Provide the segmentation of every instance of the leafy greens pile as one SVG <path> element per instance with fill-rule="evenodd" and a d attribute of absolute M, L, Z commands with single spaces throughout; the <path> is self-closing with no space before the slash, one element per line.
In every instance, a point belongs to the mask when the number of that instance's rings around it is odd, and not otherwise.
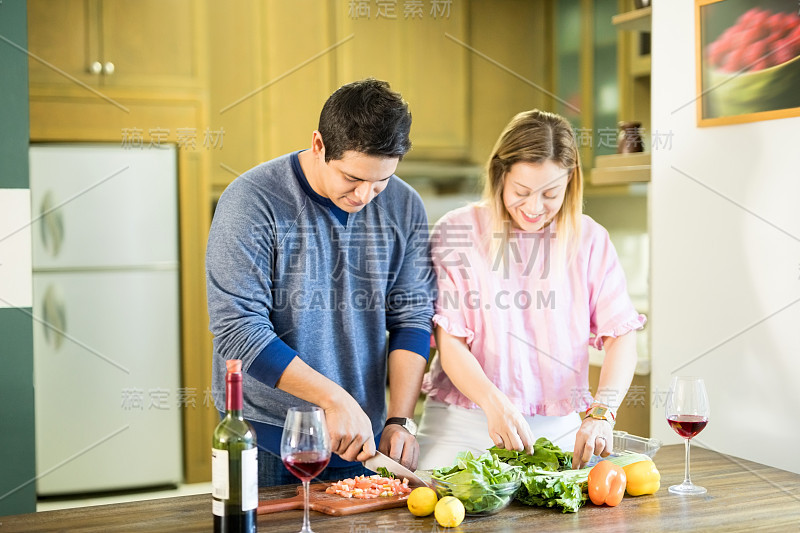
<path fill-rule="evenodd" d="M 554 471 L 570 469 L 572 466 L 572 452 L 564 452 L 557 446 L 544 437 L 540 437 L 535 443 L 533 453 L 529 454 L 513 450 L 507 450 L 496 446 L 489 449 L 490 453 L 498 457 L 500 461 L 516 466 L 520 466 L 524 468 L 533 467 Z"/>
<path fill-rule="evenodd" d="M 540 438 L 535 442 L 533 454 L 494 447 L 490 449 L 490 453 L 505 463 L 522 468 L 522 485 L 516 495 L 517 500 L 528 505 L 544 507 L 559 507 L 564 513 L 577 511 L 588 499 L 588 475 L 591 468 L 572 470 L 572 453 L 565 452 L 545 438 Z M 621 466 L 649 458 L 640 454 L 629 453 L 605 459 Z"/>
<path fill-rule="evenodd" d="M 488 452 L 476 457 L 470 451 L 458 453 L 456 461 L 452 466 L 437 469 L 432 472 L 432 478 L 447 483 L 446 491 L 462 501 L 467 513 L 474 514 L 493 511 L 505 505 L 513 496 L 513 492 L 499 492 L 489 486 L 517 481 L 520 475 L 521 467 L 504 462 L 494 455 Z"/>
<path fill-rule="evenodd" d="M 536 441 L 532 454 L 495 447 L 490 448 L 490 453 L 505 463 L 522 468 L 522 485 L 516 496 L 517 500 L 528 505 L 546 507 L 559 507 L 564 512 L 576 512 L 587 500 L 588 469 L 572 470 L 572 453 L 563 451 L 543 436 Z"/>
<path fill-rule="evenodd" d="M 527 470 L 522 479 L 522 485 L 516 497 L 519 501 L 528 505 L 543 507 L 559 507 L 564 512 L 577 512 L 582 505 L 588 500 L 588 474 L 591 469 L 587 468 L 579 470 L 568 470 L 556 472 L 534 468 L 532 467 Z"/>

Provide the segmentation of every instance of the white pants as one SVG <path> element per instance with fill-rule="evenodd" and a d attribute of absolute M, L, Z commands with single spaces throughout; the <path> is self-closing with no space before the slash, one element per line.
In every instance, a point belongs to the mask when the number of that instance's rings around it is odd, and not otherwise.
<path fill-rule="evenodd" d="M 428 470 L 445 467 L 454 463 L 457 452 L 470 451 L 477 456 L 482 454 L 494 444 L 489 435 L 487 417 L 481 409 L 469 409 L 432 400 L 428 398 L 425 402 L 417 439 L 420 447 L 419 469 Z M 576 434 L 581 424 L 581 419 L 577 412 L 562 416 L 524 416 L 530 426 L 535 438 L 546 437 L 566 452 L 573 452 Z"/>

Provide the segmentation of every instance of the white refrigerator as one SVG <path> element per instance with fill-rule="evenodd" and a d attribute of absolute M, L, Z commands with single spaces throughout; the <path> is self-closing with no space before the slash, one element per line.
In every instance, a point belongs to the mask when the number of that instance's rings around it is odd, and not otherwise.
<path fill-rule="evenodd" d="M 36 437 L 37 491 L 39 495 L 73 494 L 174 484 L 182 480 L 181 409 L 192 408 L 192 393 L 180 388 L 177 162 L 175 147 L 125 149 L 115 145 L 79 144 L 39 144 L 30 146 L 30 185 L 32 202 L 35 425 Z"/>

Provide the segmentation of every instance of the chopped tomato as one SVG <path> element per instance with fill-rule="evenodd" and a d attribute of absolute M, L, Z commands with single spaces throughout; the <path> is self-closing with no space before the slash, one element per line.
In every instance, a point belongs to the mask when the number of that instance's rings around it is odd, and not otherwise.
<path fill-rule="evenodd" d="M 368 499 L 381 497 L 402 496 L 410 493 L 412 489 L 408 485 L 408 479 L 401 480 L 382 477 L 378 475 L 370 476 L 358 476 L 333 483 L 326 489 L 326 493 L 339 495 L 346 498 Z"/>
<path fill-rule="evenodd" d="M 374 482 L 370 478 L 361 478 L 356 480 L 355 486 L 358 488 L 363 489 L 367 489 L 373 486 Z"/>

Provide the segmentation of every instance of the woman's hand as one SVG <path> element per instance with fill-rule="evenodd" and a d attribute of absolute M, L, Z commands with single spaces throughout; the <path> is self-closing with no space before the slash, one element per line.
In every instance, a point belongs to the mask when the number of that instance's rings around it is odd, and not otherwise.
<path fill-rule="evenodd" d="M 613 450 L 613 436 L 612 425 L 605 420 L 586 417 L 583 421 L 577 434 L 574 448 L 572 465 L 575 470 L 582 467 L 591 460 L 592 454 L 604 457 L 608 456 Z"/>
<path fill-rule="evenodd" d="M 496 446 L 511 450 L 524 451 L 528 453 L 532 453 L 535 440 L 529 425 L 524 417 L 520 412 L 508 399 L 505 395 L 498 391 L 482 407 L 488 419 L 488 428 L 490 437 Z"/>
<path fill-rule="evenodd" d="M 487 417 L 490 437 L 498 447 L 531 453 L 535 440 L 526 419 L 499 388 L 487 378 L 482 368 L 470 350 L 464 338 L 453 337 L 438 325 L 435 332 L 442 368 L 453 383 L 460 391 L 483 410 Z"/>

